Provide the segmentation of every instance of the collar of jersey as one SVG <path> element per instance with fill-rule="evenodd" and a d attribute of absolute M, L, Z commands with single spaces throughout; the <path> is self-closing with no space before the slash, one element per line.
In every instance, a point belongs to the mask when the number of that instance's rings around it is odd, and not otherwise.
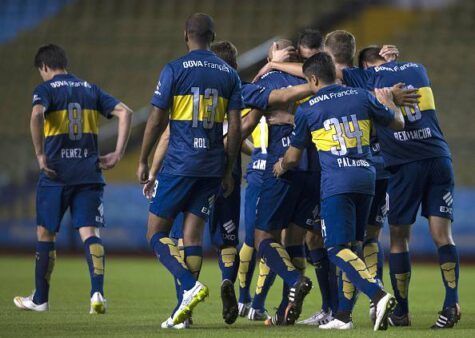
<path fill-rule="evenodd" d="M 332 84 L 330 85 L 329 85 L 323 88 L 318 91 L 317 92 L 315 95 L 319 95 L 319 94 L 334 90 L 334 89 L 339 87 L 341 85 L 337 84 Z"/>
<path fill-rule="evenodd" d="M 59 79 L 64 78 L 72 77 L 73 75 L 69 73 L 65 73 L 67 74 L 58 74 L 54 76 L 51 80 Z"/>

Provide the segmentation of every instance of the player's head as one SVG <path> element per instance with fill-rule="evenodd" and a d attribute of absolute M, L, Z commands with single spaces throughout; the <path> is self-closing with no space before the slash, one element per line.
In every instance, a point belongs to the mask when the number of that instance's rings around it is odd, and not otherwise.
<path fill-rule="evenodd" d="M 279 39 L 275 41 L 274 41 L 273 45 L 270 46 L 268 52 L 268 61 L 272 61 L 272 56 L 273 58 L 272 52 L 275 44 L 275 49 L 277 50 L 281 50 L 287 48 L 287 47 L 291 47 L 291 52 L 287 60 L 283 61 L 293 62 L 297 61 L 297 54 L 294 46 L 293 45 L 292 41 L 288 39 Z"/>
<path fill-rule="evenodd" d="M 381 49 L 381 47 L 374 45 L 373 46 L 369 46 L 363 49 L 359 52 L 358 59 L 358 67 L 364 69 L 381 65 L 381 64 L 386 63 L 386 60 L 379 54 Z"/>
<path fill-rule="evenodd" d="M 35 56 L 34 61 L 34 66 L 39 70 L 40 74 L 44 81 L 50 80 L 57 72 L 65 72 L 68 65 L 67 57 L 64 49 L 57 45 L 53 44 L 47 44 L 39 48 Z"/>
<path fill-rule="evenodd" d="M 326 52 L 330 53 L 334 59 L 335 63 L 341 64 L 347 66 L 353 66 L 353 59 L 355 55 L 356 50 L 355 44 L 356 46 L 355 38 L 352 34 L 346 31 L 342 30 L 337 30 L 327 34 L 325 38 L 324 47 Z"/>
<path fill-rule="evenodd" d="M 216 42 L 211 45 L 211 49 L 217 56 L 223 60 L 230 66 L 235 69 L 237 69 L 238 65 L 237 64 L 237 57 L 238 53 L 237 48 L 229 41 L 226 40 L 222 41 Z"/>
<path fill-rule="evenodd" d="M 305 29 L 300 32 L 297 43 L 297 48 L 300 58 L 304 62 L 310 57 L 318 52 L 323 51 L 323 37 L 319 30 L 312 29 Z"/>
<path fill-rule="evenodd" d="M 309 58 L 303 65 L 303 71 L 306 78 L 311 87 L 312 91 L 315 93 L 321 88 L 331 84 L 334 84 L 336 80 L 336 72 L 335 65 L 332 58 L 328 53 L 324 52 L 319 52 Z"/>
<path fill-rule="evenodd" d="M 185 32 L 184 30 L 185 41 L 190 48 L 190 43 L 202 47 L 207 47 L 214 41 L 215 37 L 214 23 L 213 19 L 209 15 L 202 13 L 194 13 L 188 17 L 185 23 Z"/>

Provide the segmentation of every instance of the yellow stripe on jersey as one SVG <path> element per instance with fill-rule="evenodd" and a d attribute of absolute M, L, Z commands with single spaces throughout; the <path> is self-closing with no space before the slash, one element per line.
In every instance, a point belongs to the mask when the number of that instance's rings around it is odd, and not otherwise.
<path fill-rule="evenodd" d="M 193 95 L 178 95 L 173 97 L 173 103 L 171 113 L 170 120 L 189 121 L 193 121 Z M 202 121 L 209 117 L 208 116 L 213 108 L 213 98 L 206 99 L 204 95 L 200 95 L 199 106 L 198 120 Z M 227 112 L 228 100 L 219 96 L 217 99 L 216 107 L 214 107 L 215 114 L 214 118 L 214 122 L 218 122 L 223 123 L 226 112 Z"/>
<path fill-rule="evenodd" d="M 81 126 L 82 133 L 87 133 L 98 134 L 99 128 L 99 113 L 97 110 L 87 109 L 83 109 L 80 114 L 73 112 L 70 118 L 68 110 L 64 109 L 64 110 L 51 111 L 46 116 L 44 126 L 44 131 L 45 137 L 54 136 L 64 134 L 69 134 L 70 130 L 70 123 L 74 133 L 78 132 L 79 123 Z M 71 122 L 71 118 L 75 120 Z"/>
<path fill-rule="evenodd" d="M 435 110 L 435 103 L 433 93 L 431 87 L 422 87 L 418 89 L 418 93 L 421 97 L 419 98 L 419 102 L 417 105 L 419 109 L 419 111 L 431 110 Z M 408 111 L 409 111 L 413 114 L 415 113 L 414 108 L 405 106 L 401 106 L 401 110 L 404 116 L 407 116 Z"/>
<path fill-rule="evenodd" d="M 257 148 L 261 148 L 263 153 L 265 153 L 268 146 L 268 125 L 267 125 L 265 117 L 261 117 L 261 120 L 252 133 L 252 138 L 254 147 Z"/>
<path fill-rule="evenodd" d="M 312 141 L 316 146 L 318 150 L 325 151 L 330 151 L 334 147 L 340 150 L 340 144 L 338 140 L 336 140 L 336 131 L 333 125 L 330 130 L 326 130 L 323 128 L 313 131 L 312 132 Z M 371 124 L 371 120 L 358 120 L 359 129 L 363 132 L 363 136 L 361 138 L 361 146 L 367 146 L 370 144 Z M 340 127 L 342 131 L 342 136 L 348 149 L 357 147 L 357 137 L 348 137 L 345 133 L 345 128 L 343 124 L 344 123 L 340 123 Z M 349 120 L 350 131 L 354 131 L 355 129 L 352 122 Z"/>
<path fill-rule="evenodd" d="M 242 118 L 248 115 L 252 109 L 250 108 L 244 108 L 246 109 L 242 109 L 241 112 L 241 118 Z"/>

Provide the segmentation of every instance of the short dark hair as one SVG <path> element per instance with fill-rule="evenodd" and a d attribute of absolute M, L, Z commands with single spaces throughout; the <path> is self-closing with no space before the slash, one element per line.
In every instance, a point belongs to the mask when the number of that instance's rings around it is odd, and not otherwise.
<path fill-rule="evenodd" d="M 358 57 L 358 67 L 360 68 L 364 68 L 364 63 L 367 62 L 374 63 L 378 61 L 384 61 L 386 60 L 382 57 L 381 57 L 379 53 L 380 53 L 381 47 L 376 45 L 372 45 L 364 48 L 359 52 Z"/>
<path fill-rule="evenodd" d="M 337 30 L 327 34 L 325 40 L 325 46 L 333 56 L 336 62 L 350 66 L 354 65 L 353 64 L 353 60 L 356 50 L 355 43 L 355 37 L 349 32 L 342 30 Z"/>
<path fill-rule="evenodd" d="M 34 66 L 37 68 L 42 68 L 45 66 L 53 70 L 66 69 L 68 65 L 68 61 L 65 50 L 59 46 L 54 44 L 48 44 L 40 47 L 37 52 L 34 59 Z"/>
<path fill-rule="evenodd" d="M 211 16 L 203 13 L 194 13 L 188 17 L 185 23 L 185 30 L 189 39 L 202 43 L 206 43 L 210 44 L 214 39 L 215 35 L 214 26 L 214 22 Z"/>
<path fill-rule="evenodd" d="M 229 41 L 226 40 L 222 41 L 216 42 L 211 45 L 211 50 L 219 57 L 223 60 L 230 66 L 235 69 L 237 69 L 237 57 L 238 53 L 237 48 Z"/>
<path fill-rule="evenodd" d="M 310 49 L 321 49 L 323 46 L 323 37 L 320 31 L 319 31 L 315 29 L 307 28 L 300 32 L 298 37 L 297 44 L 298 46 L 302 46 L 306 47 Z"/>
<path fill-rule="evenodd" d="M 324 52 L 319 52 L 307 59 L 303 66 L 303 71 L 306 77 L 308 78 L 312 75 L 316 76 L 322 83 L 329 84 L 336 82 L 336 72 L 335 65 L 331 57 L 328 53 Z"/>

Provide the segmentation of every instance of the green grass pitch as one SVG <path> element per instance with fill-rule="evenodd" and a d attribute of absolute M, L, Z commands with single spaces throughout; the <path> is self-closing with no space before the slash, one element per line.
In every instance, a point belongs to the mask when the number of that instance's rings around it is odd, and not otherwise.
<path fill-rule="evenodd" d="M 320 336 L 363 337 L 371 335 L 402 337 L 441 337 L 446 336 L 475 337 L 475 267 L 462 265 L 460 283 L 461 304 L 463 313 L 462 320 L 455 329 L 435 332 L 427 329 L 435 320 L 442 301 L 443 291 L 439 269 L 436 265 L 414 265 L 410 293 L 413 326 L 409 328 L 390 328 L 385 332 L 373 333 L 368 316 L 368 299 L 360 294 L 354 316 L 355 330 L 348 332 L 323 332 L 314 327 L 302 326 L 267 328 L 261 323 L 239 318 L 234 325 L 228 326 L 221 320 L 221 304 L 219 296 L 220 275 L 216 260 L 206 260 L 203 266 L 201 280 L 210 287 L 210 298 L 197 308 L 194 314 L 195 325 L 189 330 L 174 331 L 160 329 L 161 322 L 166 319 L 176 302 L 172 277 L 152 258 L 136 258 L 108 257 L 106 265 L 106 297 L 108 301 L 108 314 L 101 316 L 89 315 L 89 280 L 85 260 L 80 257 L 63 257 L 59 254 L 52 280 L 50 296 L 50 311 L 46 313 L 37 313 L 22 311 L 15 308 L 12 299 L 15 295 L 26 295 L 33 289 L 34 257 L 0 256 L 0 337 L 37 336 L 127 336 L 132 337 L 152 336 L 225 337 L 307 337 Z M 320 302 L 318 289 L 314 288 L 306 300 L 301 318 L 305 318 L 318 309 Z M 282 282 L 277 278 L 267 303 L 268 309 L 273 312 L 273 307 L 279 304 Z M 315 280 L 313 271 L 308 268 L 308 274 Z"/>

